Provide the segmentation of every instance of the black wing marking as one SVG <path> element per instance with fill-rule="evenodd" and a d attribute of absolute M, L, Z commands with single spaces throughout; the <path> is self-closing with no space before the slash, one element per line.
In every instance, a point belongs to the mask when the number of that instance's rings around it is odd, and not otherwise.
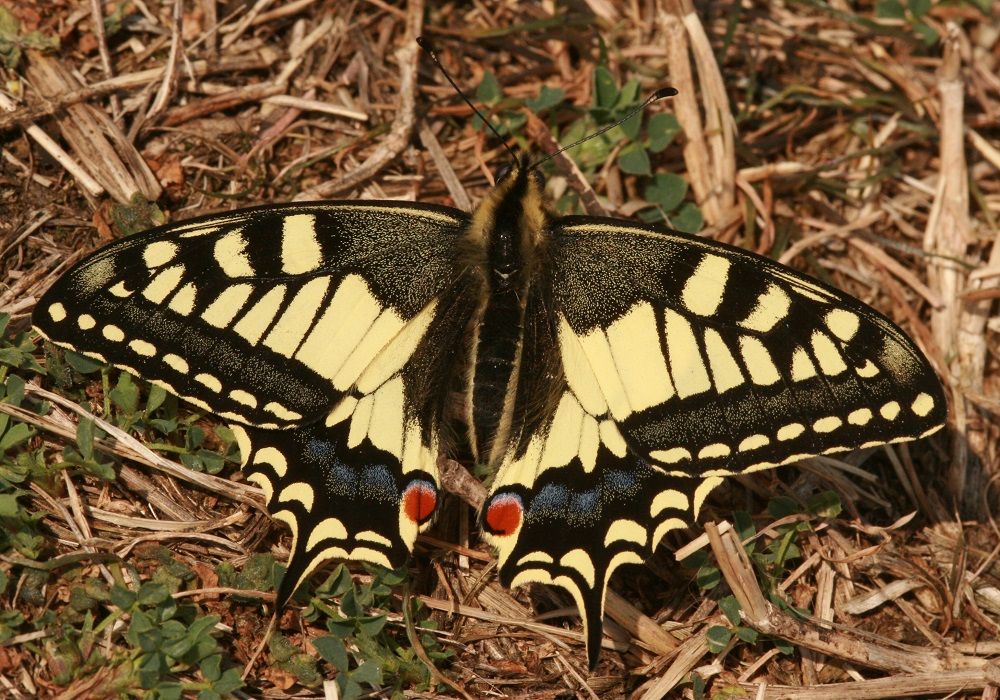
<path fill-rule="evenodd" d="M 645 561 L 668 531 L 690 525 L 708 494 L 726 475 L 766 468 L 806 456 L 922 437 L 942 427 L 947 409 L 940 383 L 922 355 L 894 324 L 853 298 L 751 253 L 694 237 L 651 230 L 611 220 L 572 217 L 561 221 L 553 230 L 549 252 L 551 274 L 529 300 L 516 415 L 524 420 L 500 468 L 481 515 L 487 537 L 499 549 L 501 580 L 509 584 L 548 582 L 570 590 L 582 612 L 591 666 L 597 662 L 607 581 L 619 565 Z"/>

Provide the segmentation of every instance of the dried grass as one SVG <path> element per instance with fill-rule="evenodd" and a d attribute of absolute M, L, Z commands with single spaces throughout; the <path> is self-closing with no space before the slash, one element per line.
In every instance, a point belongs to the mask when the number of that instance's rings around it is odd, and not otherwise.
<path fill-rule="evenodd" d="M 468 516 L 443 519 L 466 524 L 421 540 L 421 563 L 434 555 L 437 578 L 419 596 L 438 616 L 458 657 L 447 672 L 470 696 L 690 697 L 692 672 L 707 680 L 709 690 L 762 698 L 997 697 L 1000 617 L 996 478 L 1000 471 L 1000 320 L 995 316 L 1000 283 L 1000 34 L 997 23 L 970 4 L 935 5 L 925 21 L 944 37 L 943 48 L 920 53 L 906 22 L 882 20 L 841 3 L 692 6 L 688 0 L 622 4 L 591 0 L 564 21 L 549 22 L 551 6 L 489 0 L 466 4 L 363 2 L 141 2 L 141 26 L 121 38 L 94 31 L 108 6 L 53 0 L 43 15 L 34 1 L 7 2 L 26 27 L 61 36 L 58 53 L 27 52 L 19 71 L 0 70 L 8 87 L 19 84 L 23 94 L 0 94 L 0 269 L 0 310 L 25 325 L 35 300 L 54 278 L 109 233 L 109 202 L 128 203 L 136 193 L 160 202 L 172 219 L 254 203 L 330 196 L 391 197 L 469 206 L 486 192 L 488 170 L 504 157 L 494 142 L 471 128 L 470 114 L 420 56 L 412 39 L 422 33 L 439 42 L 445 62 L 471 93 L 485 70 L 495 72 L 508 95 L 534 95 L 542 84 L 563 87 L 574 103 L 588 105 L 599 37 L 607 40 L 609 66 L 621 76 L 641 76 L 647 89 L 669 83 L 681 91 L 671 105 L 686 137 L 656 160 L 656 169 L 685 175 L 705 216 L 708 235 L 767 253 L 834 281 L 900 323 L 921 345 L 951 390 L 952 430 L 919 444 L 888 447 L 863 463 L 823 459 L 742 480 L 713 497 L 704 519 L 706 533 L 678 553 L 710 546 L 750 628 L 791 641 L 802 653 L 784 657 L 767 645 L 732 645 L 710 654 L 704 631 L 724 622 L 715 593 L 701 593 L 668 551 L 614 578 L 602 666 L 594 676 L 585 673 L 579 627 L 535 620 L 525 591 L 506 592 L 493 579 L 491 558 L 474 539 L 466 545 Z M 286 553 L 287 535 L 263 516 L 260 492 L 240 482 L 195 474 L 105 423 L 111 437 L 98 447 L 122 462 L 118 481 L 109 486 L 68 471 L 58 494 L 35 487 L 33 497 L 63 557 L 87 553 L 105 579 L 101 552 L 131 558 L 143 542 L 162 542 L 190 562 L 236 561 L 269 546 Z M 845 515 L 824 521 L 801 539 L 802 557 L 776 589 L 812 618 L 795 618 L 766 599 L 726 517 L 733 509 L 750 509 L 763 536 L 777 531 L 762 508 L 769 495 L 806 496 L 820 489 L 834 489 L 845 505 Z M 64 689 L 50 685 L 45 660 L 26 652 L 29 639 L 13 638 L 0 649 L 0 680 L 9 696 L 90 697 L 108 680 L 95 676 Z M 53 449 L 73 440 L 77 407 L 33 385 L 28 391 L 57 405 L 44 417 L 0 403 L 0 411 L 36 426 Z M 565 179 L 596 207 L 598 194 L 625 210 L 635 185 L 610 162 L 593 189 L 563 161 Z M 278 694 L 260 651 L 226 638 L 231 652 L 259 687 Z M 483 499 L 483 487 L 458 465 L 445 463 L 445 487 L 473 506 Z M 565 611 L 566 599 L 542 588 L 531 592 L 540 607 Z M 527 133 L 543 151 L 552 147 L 545 124 L 530 121 Z M 226 591 L 206 585 L 185 595 L 214 600 Z"/>

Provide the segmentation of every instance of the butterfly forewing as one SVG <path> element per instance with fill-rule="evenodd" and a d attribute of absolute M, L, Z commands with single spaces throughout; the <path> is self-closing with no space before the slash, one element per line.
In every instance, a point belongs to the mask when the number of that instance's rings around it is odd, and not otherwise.
<path fill-rule="evenodd" d="M 466 220 L 462 213 L 443 208 L 385 202 L 344 203 L 270 206 L 171 225 L 122 240 L 99 251 L 66 274 L 41 298 L 33 320 L 37 329 L 54 342 L 135 373 L 232 422 L 239 438 L 245 471 L 264 489 L 270 511 L 293 530 L 294 546 L 281 600 L 322 560 L 336 556 L 398 567 L 435 507 L 437 434 L 451 361 L 447 351 L 459 343 L 475 302 L 457 283 L 455 249 Z"/>

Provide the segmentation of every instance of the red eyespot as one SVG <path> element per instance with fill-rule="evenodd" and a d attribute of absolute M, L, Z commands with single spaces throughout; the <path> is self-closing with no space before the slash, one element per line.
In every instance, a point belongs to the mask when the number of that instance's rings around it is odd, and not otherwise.
<path fill-rule="evenodd" d="M 513 534 L 520 525 L 523 512 L 523 505 L 519 496 L 512 494 L 505 494 L 495 497 L 488 507 L 485 514 L 485 521 L 491 533 L 498 536 L 507 536 Z"/>
<path fill-rule="evenodd" d="M 419 525 L 427 521 L 432 515 L 436 506 L 436 489 L 433 484 L 425 481 L 415 481 L 408 486 L 404 492 L 403 497 L 404 512 L 411 521 Z"/>

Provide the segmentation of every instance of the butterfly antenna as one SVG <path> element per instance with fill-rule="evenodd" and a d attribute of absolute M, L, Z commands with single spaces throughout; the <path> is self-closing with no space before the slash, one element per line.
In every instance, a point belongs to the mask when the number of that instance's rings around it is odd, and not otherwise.
<path fill-rule="evenodd" d="M 676 95 L 678 91 L 671 87 L 663 87 L 658 89 L 639 105 L 630 110 L 626 115 L 617 121 L 602 128 L 595 132 L 581 138 L 571 144 L 561 148 L 556 151 L 529 165 L 527 169 L 533 169 L 562 153 L 605 133 L 627 121 L 653 103 L 662 99 Z"/>
<path fill-rule="evenodd" d="M 464 93 L 445 68 L 439 59 L 431 43 L 425 37 L 417 37 L 416 42 L 430 57 L 455 91 L 461 98 L 483 122 L 503 145 L 511 156 L 515 164 L 519 163 L 518 156 L 489 120 L 482 113 L 476 106 Z"/>

